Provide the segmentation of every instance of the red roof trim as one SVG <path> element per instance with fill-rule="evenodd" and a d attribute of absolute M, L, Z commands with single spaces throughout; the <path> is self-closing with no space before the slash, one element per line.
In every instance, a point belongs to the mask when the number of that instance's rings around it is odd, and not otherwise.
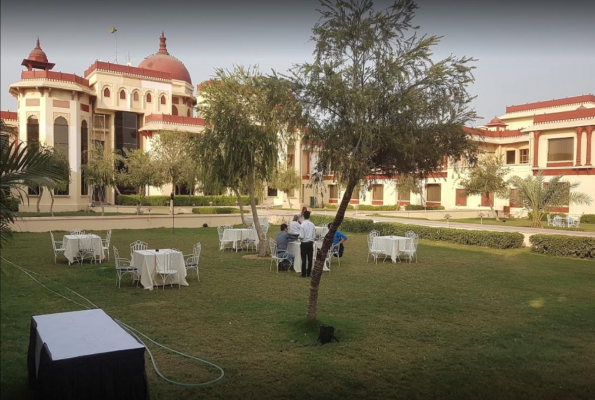
<path fill-rule="evenodd" d="M 540 171 L 546 176 L 570 175 L 595 175 L 595 168 L 583 168 L 579 169 L 579 168 L 572 169 L 568 168 L 569 169 L 547 169 L 533 170 L 533 175 L 537 175 Z"/>
<path fill-rule="evenodd" d="M 574 110 L 563 112 L 549 114 L 537 115 L 534 118 L 534 124 L 549 123 L 557 121 L 570 120 L 574 119 L 595 118 L 595 108 L 583 108 Z"/>
<path fill-rule="evenodd" d="M 145 123 L 154 122 L 159 122 L 177 124 L 191 125 L 204 126 L 206 122 L 201 118 L 196 118 L 192 117 L 178 116 L 166 114 L 150 114 L 145 117 Z"/>
<path fill-rule="evenodd" d="M 0 111 L 0 119 L 5 120 L 17 120 L 17 112 L 4 111 Z"/>
<path fill-rule="evenodd" d="M 475 128 L 463 127 L 464 131 L 469 134 L 479 136 L 494 138 L 502 138 L 513 137 L 517 136 L 528 135 L 528 133 L 517 130 L 510 130 L 492 131 Z"/>
<path fill-rule="evenodd" d="M 115 64 L 107 62 L 97 61 L 89 67 L 85 72 L 85 77 L 88 77 L 92 72 L 96 70 L 100 70 L 112 72 L 123 73 L 133 75 L 137 75 L 160 79 L 168 80 L 172 80 L 171 74 L 168 72 L 159 71 L 136 67 L 129 66 L 125 65 Z"/>
<path fill-rule="evenodd" d="M 595 102 L 595 95 L 589 94 L 585 95 L 570 97 L 563 99 L 556 99 L 531 103 L 520 105 L 514 105 L 506 107 L 506 113 L 510 113 L 552 107 L 560 106 L 569 105 L 586 102 Z"/>
<path fill-rule="evenodd" d="M 85 79 L 74 74 L 58 72 L 50 71 L 21 71 L 21 79 L 47 79 L 68 82 L 76 83 L 85 87 L 89 87 L 89 80 Z"/>

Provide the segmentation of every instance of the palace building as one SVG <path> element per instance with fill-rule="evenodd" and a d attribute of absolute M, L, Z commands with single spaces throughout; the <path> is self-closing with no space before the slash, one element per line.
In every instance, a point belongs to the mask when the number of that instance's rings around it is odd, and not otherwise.
<path fill-rule="evenodd" d="M 80 76 L 70 73 L 56 72 L 38 40 L 34 48 L 22 62 L 24 68 L 19 81 L 10 85 L 9 91 L 17 100 L 17 112 L 2 111 L 0 116 L 5 123 L 17 127 L 18 139 L 29 143 L 40 142 L 63 149 L 68 155 L 72 172 L 70 185 L 67 190 L 56 193 L 55 211 L 82 210 L 88 208 L 90 195 L 80 172 L 90 146 L 100 144 L 107 150 L 141 149 L 150 150 L 152 137 L 162 130 L 201 132 L 205 123 L 195 112 L 201 84 L 194 88 L 189 71 L 180 60 L 169 54 L 162 31 L 157 52 L 145 58 L 137 67 L 96 61 Z M 563 175 L 569 180 L 580 182 L 579 191 L 595 196 L 595 145 L 593 141 L 595 122 L 595 95 L 588 94 L 560 99 L 508 106 L 504 114 L 494 118 L 484 126 L 465 128 L 470 138 L 477 141 L 481 152 L 501 155 L 513 175 L 525 176 L 542 172 L 548 177 Z M 484 196 L 461 197 L 460 179 L 466 166 L 446 159 L 442 169 L 423 180 L 423 194 L 397 193 L 393 179 L 379 179 L 367 192 L 353 193 L 351 204 L 381 205 L 410 204 L 440 205 L 448 209 L 488 210 L 490 205 L 506 215 L 520 216 L 524 211 L 509 200 Z M 264 190 L 264 205 L 287 207 L 289 197 L 294 208 L 322 203 L 338 203 L 342 196 L 341 187 L 330 177 L 325 177 L 323 196 L 308 185 L 316 164 L 316 154 L 308 152 L 297 140 L 286 149 L 286 161 L 302 178 L 302 187 L 286 194 L 269 187 Z M 557 211 L 574 214 L 593 213 L 595 206 L 570 205 Z M 170 194 L 172 187 L 148 188 L 148 195 Z M 108 189 L 103 197 L 108 204 L 115 204 L 116 191 Z M 50 204 L 50 195 L 45 193 L 40 203 L 43 208 Z M 21 205 L 22 210 L 34 210 L 33 202 Z"/>

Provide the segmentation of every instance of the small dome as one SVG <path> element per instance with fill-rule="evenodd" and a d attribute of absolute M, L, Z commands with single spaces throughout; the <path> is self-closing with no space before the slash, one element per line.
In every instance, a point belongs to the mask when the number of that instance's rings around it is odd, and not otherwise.
<path fill-rule="evenodd" d="M 160 44 L 158 52 L 145 58 L 137 67 L 158 71 L 170 73 L 172 79 L 184 81 L 192 85 L 191 77 L 187 69 L 182 62 L 168 53 L 165 43 L 166 39 L 162 30 L 162 34 L 160 38 Z"/>
<path fill-rule="evenodd" d="M 38 36 L 35 48 L 31 51 L 28 57 L 28 60 L 45 63 L 48 63 L 48 59 L 46 53 L 41 49 L 40 44 L 39 38 Z"/>
<path fill-rule="evenodd" d="M 496 116 L 485 126 L 506 126 L 506 124 L 500 119 Z"/>

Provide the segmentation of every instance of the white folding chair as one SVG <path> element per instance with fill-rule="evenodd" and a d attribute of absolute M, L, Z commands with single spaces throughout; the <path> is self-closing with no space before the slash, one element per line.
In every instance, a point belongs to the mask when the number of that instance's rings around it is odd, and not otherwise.
<path fill-rule="evenodd" d="M 130 245 L 130 256 L 131 260 L 135 251 L 144 250 L 145 250 L 148 248 L 148 244 L 145 242 L 139 240 L 132 242 Z"/>
<path fill-rule="evenodd" d="M 337 257 L 340 267 L 340 259 L 338 256 L 339 254 L 337 245 L 333 245 L 329 250 L 325 259 L 324 263 L 324 267 L 328 268 L 329 273 L 331 272 L 331 268 L 332 259 L 336 253 Z"/>
<path fill-rule="evenodd" d="M 293 266 L 293 261 L 290 259 L 286 257 L 279 256 L 277 250 L 277 244 L 275 240 L 271 239 L 269 239 L 269 248 L 271 253 L 270 272 L 272 269 L 272 265 L 273 261 L 276 263 L 277 267 L 277 274 L 279 271 L 279 264 L 284 261 L 288 261 L 290 265 L 288 269 L 289 272 Z"/>
<path fill-rule="evenodd" d="M 169 279 L 170 281 L 170 285 L 173 289 L 173 283 L 174 277 L 178 277 L 178 270 L 171 268 L 171 254 L 166 253 L 163 257 L 157 256 L 155 257 L 156 263 L 153 278 L 154 283 L 156 282 L 155 278 L 160 277 L 162 282 L 163 290 Z M 179 290 L 181 286 L 178 281 Z M 145 265 L 146 263 L 146 257 L 145 259 Z"/>
<path fill-rule="evenodd" d="M 547 215 L 547 220 L 548 226 L 552 226 L 553 225 L 553 221 L 552 217 L 548 214 Z"/>
<path fill-rule="evenodd" d="M 193 253 L 187 259 L 186 257 L 185 263 L 186 269 L 187 271 L 192 269 L 196 270 L 198 281 L 200 280 L 199 277 L 199 262 L 201 250 L 201 243 L 196 243 L 193 247 Z"/>
<path fill-rule="evenodd" d="M 116 247 L 114 245 L 113 250 L 115 261 L 115 266 L 117 274 L 117 285 L 120 289 L 121 284 L 121 280 L 124 275 L 128 274 L 132 276 L 132 282 L 136 281 L 137 285 L 140 280 L 140 271 L 136 268 L 131 265 L 131 261 L 128 259 L 119 257 L 119 253 Z"/>
<path fill-rule="evenodd" d="M 73 229 L 75 230 L 71 230 L 70 233 L 72 235 L 84 235 L 85 233 L 85 231 L 80 229 Z"/>
<path fill-rule="evenodd" d="M 217 228 L 219 240 L 220 245 L 219 250 L 224 250 L 227 248 L 233 248 L 234 241 L 232 240 L 224 240 L 224 230 L 229 228 L 226 226 L 219 226 Z M 230 245 L 230 247 L 227 246 Z"/>
<path fill-rule="evenodd" d="M 110 257 L 110 253 L 109 249 L 111 240 L 112 230 L 108 230 L 108 231 L 105 239 L 102 239 L 102 244 L 104 255 L 107 251 L 107 256 L 108 262 Z"/>
<path fill-rule="evenodd" d="M 417 250 L 419 239 L 418 235 L 411 231 L 406 233 L 406 237 L 409 239 L 405 241 L 405 249 L 399 249 L 398 256 L 400 262 L 400 256 L 403 255 L 408 259 L 410 263 L 414 257 L 417 264 Z"/>
<path fill-rule="evenodd" d="M 90 259 L 92 264 L 96 259 L 96 257 L 100 257 L 100 255 L 95 256 L 95 250 L 93 241 L 93 237 L 89 236 L 90 235 L 86 235 L 78 239 L 79 250 L 78 248 L 78 258 L 79 264 L 83 264 L 85 259 Z"/>
<path fill-rule="evenodd" d="M 377 260 L 379 256 L 384 255 L 386 260 L 386 255 L 382 249 L 379 249 L 375 247 L 375 243 L 374 238 L 378 236 L 379 236 L 378 231 L 372 231 L 368 236 L 368 253 L 367 262 L 369 262 L 369 257 L 372 256 L 376 264 L 377 264 Z"/>
<path fill-rule="evenodd" d="M 65 250 L 63 246 L 63 242 L 61 241 L 55 241 L 54 237 L 53 232 L 50 231 L 51 238 L 53 250 L 55 258 L 55 263 L 57 263 L 57 256 L 60 254 L 64 254 Z"/>

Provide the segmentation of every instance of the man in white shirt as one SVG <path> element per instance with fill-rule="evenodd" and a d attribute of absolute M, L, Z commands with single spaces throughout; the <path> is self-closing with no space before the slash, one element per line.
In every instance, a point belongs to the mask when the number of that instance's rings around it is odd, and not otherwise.
<path fill-rule="evenodd" d="M 303 214 L 304 220 L 300 226 L 299 238 L 301 242 L 300 251 L 302 261 L 301 270 L 301 275 L 303 278 L 310 277 L 313 265 L 313 253 L 315 237 L 315 225 L 309 221 L 310 215 L 310 211 L 305 211 Z"/>
<path fill-rule="evenodd" d="M 289 223 L 289 234 L 298 235 L 300 234 L 300 224 L 298 221 L 300 217 L 299 215 L 295 215 L 293 219 L 294 220 Z"/>

